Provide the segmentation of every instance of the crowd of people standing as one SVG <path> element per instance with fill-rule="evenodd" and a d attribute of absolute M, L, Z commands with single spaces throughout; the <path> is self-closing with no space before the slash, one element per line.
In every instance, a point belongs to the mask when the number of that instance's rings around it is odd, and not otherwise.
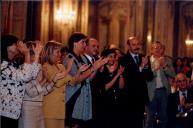
<path fill-rule="evenodd" d="M 142 44 L 138 38 L 132 37 L 127 40 L 128 51 L 125 53 L 117 48 L 111 48 L 105 49 L 100 55 L 98 41 L 79 32 L 75 32 L 69 37 L 68 46 L 64 46 L 60 43 L 55 41 L 49 41 L 44 44 L 39 41 L 20 41 L 16 36 L 10 35 L 2 35 L 1 42 L 1 60 L 0 105 L 1 127 L 4 128 L 93 128 L 155 128 L 193 128 L 193 60 L 184 56 L 184 59 L 178 58 L 173 62 L 172 58 L 165 55 L 165 47 L 161 42 L 157 41 L 152 43 L 151 52 L 146 55 L 142 54 Z"/>

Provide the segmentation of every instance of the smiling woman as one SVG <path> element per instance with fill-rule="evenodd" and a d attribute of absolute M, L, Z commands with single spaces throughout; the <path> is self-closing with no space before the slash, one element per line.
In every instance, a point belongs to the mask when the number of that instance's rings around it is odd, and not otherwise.
<path fill-rule="evenodd" d="M 55 127 L 60 128 L 64 128 L 65 110 L 65 98 L 66 90 L 65 92 L 66 85 L 73 85 L 75 82 L 75 77 L 70 76 L 67 71 L 65 67 L 61 64 L 60 65 L 61 59 L 61 55 L 60 50 L 62 46 L 61 43 L 59 43 L 54 41 L 50 41 L 48 42 L 47 42 L 42 52 L 41 57 L 41 62 L 43 66 L 43 68 L 46 72 L 46 75 L 49 82 L 53 82 L 54 84 L 54 90 L 50 93 L 44 97 L 43 108 L 45 120 L 45 127 L 47 128 L 51 128 Z M 57 73 L 62 73 L 63 75 L 63 77 L 62 78 L 55 81 L 53 77 L 57 75 Z"/>

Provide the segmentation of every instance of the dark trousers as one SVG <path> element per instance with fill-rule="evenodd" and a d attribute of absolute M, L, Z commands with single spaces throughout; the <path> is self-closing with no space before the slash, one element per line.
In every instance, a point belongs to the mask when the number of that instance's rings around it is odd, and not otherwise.
<path fill-rule="evenodd" d="M 9 118 L 7 117 L 2 116 L 0 117 L 1 119 L 1 123 L 0 121 L 1 127 L 2 128 L 18 128 L 18 120 Z"/>
<path fill-rule="evenodd" d="M 130 115 L 125 116 L 123 120 L 124 120 L 122 124 L 121 123 L 120 128 L 132 128 L 130 127 L 137 128 L 143 128 L 143 120 L 144 120 L 143 116 L 140 115 L 142 114 L 140 114 L 136 112 L 137 113 L 133 112 L 129 112 L 131 113 L 127 113 Z"/>
<path fill-rule="evenodd" d="M 68 126 L 70 128 L 75 127 L 73 126 L 78 125 L 78 128 L 94 128 L 93 124 L 93 120 L 88 120 L 86 121 L 72 118 L 70 122 L 72 123 L 65 125 Z M 65 124 L 66 124 L 66 123 L 65 122 Z"/>
<path fill-rule="evenodd" d="M 160 121 L 159 126 L 160 124 L 160 128 L 166 128 L 167 124 L 167 100 L 168 96 L 166 88 L 159 88 L 161 89 L 156 89 L 155 92 L 154 96 L 152 100 L 153 101 L 150 101 L 148 113 L 148 128 L 155 128 L 157 124 L 154 122 L 156 122 L 156 118 L 159 118 Z"/>

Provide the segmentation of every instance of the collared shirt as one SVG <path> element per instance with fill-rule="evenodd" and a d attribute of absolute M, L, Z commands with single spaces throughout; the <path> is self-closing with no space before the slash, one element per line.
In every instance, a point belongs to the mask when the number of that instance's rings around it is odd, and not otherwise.
<path fill-rule="evenodd" d="M 137 54 L 135 54 L 131 52 L 130 53 L 136 64 L 138 64 L 136 61 L 135 57 L 137 56 L 139 59 L 139 55 Z"/>
<path fill-rule="evenodd" d="M 160 77 L 161 73 L 160 75 L 160 69 L 156 71 L 157 76 L 156 79 L 156 88 L 160 88 L 164 87 L 164 86 L 161 80 L 161 75 Z M 155 57 L 151 56 L 150 59 L 152 67 L 153 72 L 157 67 L 159 63 L 157 59 Z"/>
<path fill-rule="evenodd" d="M 183 97 L 186 99 L 187 97 L 187 90 L 183 91 L 180 91 L 179 89 L 179 97 Z M 179 105 L 178 108 L 179 113 L 180 112 L 184 112 L 184 108 Z M 186 97 L 184 97 L 184 96 L 185 96 Z"/>
<path fill-rule="evenodd" d="M 90 59 L 89 60 L 93 65 L 94 61 L 93 60 L 94 58 L 87 54 L 83 54 L 88 58 L 86 59 Z"/>
<path fill-rule="evenodd" d="M 186 96 L 184 97 L 187 98 L 187 90 L 183 91 L 179 91 L 179 96 Z M 185 94 L 186 95 L 184 95 L 184 94 Z"/>
<path fill-rule="evenodd" d="M 86 54 L 84 54 L 89 61 L 93 64 L 95 61 L 94 57 L 91 56 L 85 53 Z"/>
<path fill-rule="evenodd" d="M 134 60 L 137 65 L 138 65 L 138 63 L 135 58 L 137 55 L 138 59 L 139 59 L 139 55 L 137 54 L 133 54 L 135 53 L 130 52 L 130 54 Z M 141 73 L 143 69 L 139 66 L 139 70 Z M 139 60 L 138 60 L 138 61 L 139 61 Z"/>

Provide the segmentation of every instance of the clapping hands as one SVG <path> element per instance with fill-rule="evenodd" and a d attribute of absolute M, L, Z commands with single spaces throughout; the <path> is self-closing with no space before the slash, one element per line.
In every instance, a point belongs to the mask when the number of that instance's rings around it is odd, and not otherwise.
<path fill-rule="evenodd" d="M 32 45 L 32 48 L 35 54 L 35 55 L 39 57 L 40 54 L 43 48 L 41 41 L 37 40 L 33 42 L 37 45 L 36 46 Z"/>
<path fill-rule="evenodd" d="M 56 83 L 56 81 L 61 79 L 68 75 L 67 71 L 65 69 L 64 71 L 56 73 L 56 74 L 53 79 L 53 81 L 55 81 Z"/>
<path fill-rule="evenodd" d="M 125 68 L 122 66 L 120 66 L 117 73 L 118 75 L 119 76 L 123 74 Z"/>
<path fill-rule="evenodd" d="M 81 73 L 82 72 L 86 71 L 90 66 L 91 65 L 84 64 L 82 65 L 81 65 L 78 71 Z"/>
<path fill-rule="evenodd" d="M 29 50 L 26 45 L 26 44 L 21 41 L 18 41 L 17 46 L 18 50 L 25 56 L 29 54 Z"/>
<path fill-rule="evenodd" d="M 98 69 L 108 62 L 109 60 L 109 58 L 107 57 L 105 58 L 100 58 L 99 60 L 95 61 L 95 62 L 92 67 L 94 69 L 92 70 L 97 70 Z"/>
<path fill-rule="evenodd" d="M 142 57 L 142 61 L 141 65 L 142 69 L 146 66 L 148 65 L 148 57 L 146 56 L 144 57 Z"/>
<path fill-rule="evenodd" d="M 185 97 L 184 96 L 180 96 L 180 105 L 181 107 L 185 106 Z"/>

